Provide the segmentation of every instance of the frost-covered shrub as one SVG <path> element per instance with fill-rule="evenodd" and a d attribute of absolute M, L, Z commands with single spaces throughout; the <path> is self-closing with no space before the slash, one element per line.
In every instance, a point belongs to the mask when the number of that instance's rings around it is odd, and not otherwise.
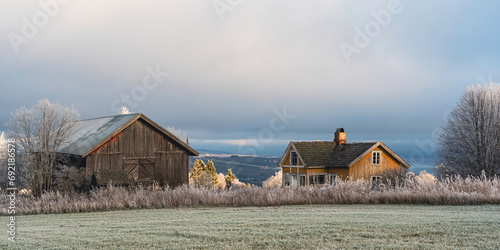
<path fill-rule="evenodd" d="M 270 177 L 266 180 L 263 183 L 263 187 L 266 188 L 272 188 L 281 187 L 282 185 L 282 170 L 278 171 L 280 172 L 275 172 L 275 175 Z"/>

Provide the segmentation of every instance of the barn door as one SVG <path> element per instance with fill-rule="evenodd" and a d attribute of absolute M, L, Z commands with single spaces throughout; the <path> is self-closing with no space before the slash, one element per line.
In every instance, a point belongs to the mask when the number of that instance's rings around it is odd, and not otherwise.
<path fill-rule="evenodd" d="M 151 184 L 154 179 L 155 157 L 123 157 L 123 166 L 124 166 L 123 170 L 128 174 L 129 178 L 137 183 L 144 184 Z"/>

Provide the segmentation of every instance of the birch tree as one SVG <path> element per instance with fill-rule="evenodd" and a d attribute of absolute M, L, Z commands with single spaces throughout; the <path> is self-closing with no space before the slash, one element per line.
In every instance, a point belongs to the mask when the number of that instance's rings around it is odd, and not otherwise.
<path fill-rule="evenodd" d="M 21 157 L 22 163 L 27 169 L 26 180 L 29 184 L 35 196 L 40 196 L 45 191 L 51 190 L 54 166 L 60 156 L 56 153 L 67 144 L 74 134 L 76 129 L 76 121 L 79 116 L 78 112 L 72 108 L 63 106 L 57 103 L 50 102 L 48 99 L 41 99 L 34 107 L 30 108 L 21 107 L 13 112 L 10 120 L 7 125 L 10 138 L 16 139 L 18 150 L 18 155 Z"/>
<path fill-rule="evenodd" d="M 438 138 L 438 162 L 439 166 L 435 169 L 438 176 L 458 174 L 462 176 L 480 176 L 483 170 L 488 178 L 496 175 L 500 175 L 500 85 L 496 84 L 489 85 L 491 86 L 477 85 L 469 87 L 462 96 L 456 106 L 452 111 L 446 124 L 443 128 Z"/>

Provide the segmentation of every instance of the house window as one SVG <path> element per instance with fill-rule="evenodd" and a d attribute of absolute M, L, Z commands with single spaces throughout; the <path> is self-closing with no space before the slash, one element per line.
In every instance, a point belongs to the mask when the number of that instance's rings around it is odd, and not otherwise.
<path fill-rule="evenodd" d="M 284 186 L 289 186 L 293 187 L 300 186 L 305 186 L 306 184 L 306 175 L 300 174 L 285 174 L 284 177 Z"/>
<path fill-rule="evenodd" d="M 324 175 L 310 175 L 309 178 L 309 183 L 310 185 L 314 185 L 319 184 L 317 185 L 325 184 L 325 177 L 327 177 L 323 174 Z"/>
<path fill-rule="evenodd" d="M 380 177 L 382 176 L 372 176 L 371 179 L 371 183 L 374 184 L 378 184 L 380 183 L 382 178 Z"/>
<path fill-rule="evenodd" d="M 294 166 L 298 165 L 298 156 L 296 152 L 291 152 L 291 165 L 295 165 Z"/>
<path fill-rule="evenodd" d="M 329 174 L 329 183 L 330 185 L 334 185 L 336 181 L 337 177 L 337 174 Z"/>
<path fill-rule="evenodd" d="M 290 177 L 292 177 L 288 174 L 284 174 L 284 186 L 290 186 Z"/>
<path fill-rule="evenodd" d="M 318 175 L 318 184 L 325 184 L 325 175 Z"/>
<path fill-rule="evenodd" d="M 300 175 L 300 184 L 299 182 L 300 186 L 305 186 L 306 184 L 306 175 Z"/>
<path fill-rule="evenodd" d="M 380 165 L 381 161 L 381 151 L 373 151 L 372 154 L 372 164 L 376 165 Z"/>

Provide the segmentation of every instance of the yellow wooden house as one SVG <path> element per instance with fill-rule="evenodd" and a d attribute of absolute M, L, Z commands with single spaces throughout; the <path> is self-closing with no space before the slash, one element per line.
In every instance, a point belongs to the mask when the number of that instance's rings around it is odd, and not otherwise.
<path fill-rule="evenodd" d="M 355 180 L 362 178 L 371 182 L 380 180 L 383 174 L 388 170 L 401 169 L 405 168 L 408 169 L 410 165 L 384 144 L 380 142 L 346 143 L 346 134 L 343 128 L 339 128 L 335 133 L 335 139 L 332 141 L 322 141 L 290 142 L 279 164 L 282 169 L 283 176 L 283 186 L 298 186 L 315 185 L 332 184 L 338 179 L 345 180 L 348 178 Z"/>

